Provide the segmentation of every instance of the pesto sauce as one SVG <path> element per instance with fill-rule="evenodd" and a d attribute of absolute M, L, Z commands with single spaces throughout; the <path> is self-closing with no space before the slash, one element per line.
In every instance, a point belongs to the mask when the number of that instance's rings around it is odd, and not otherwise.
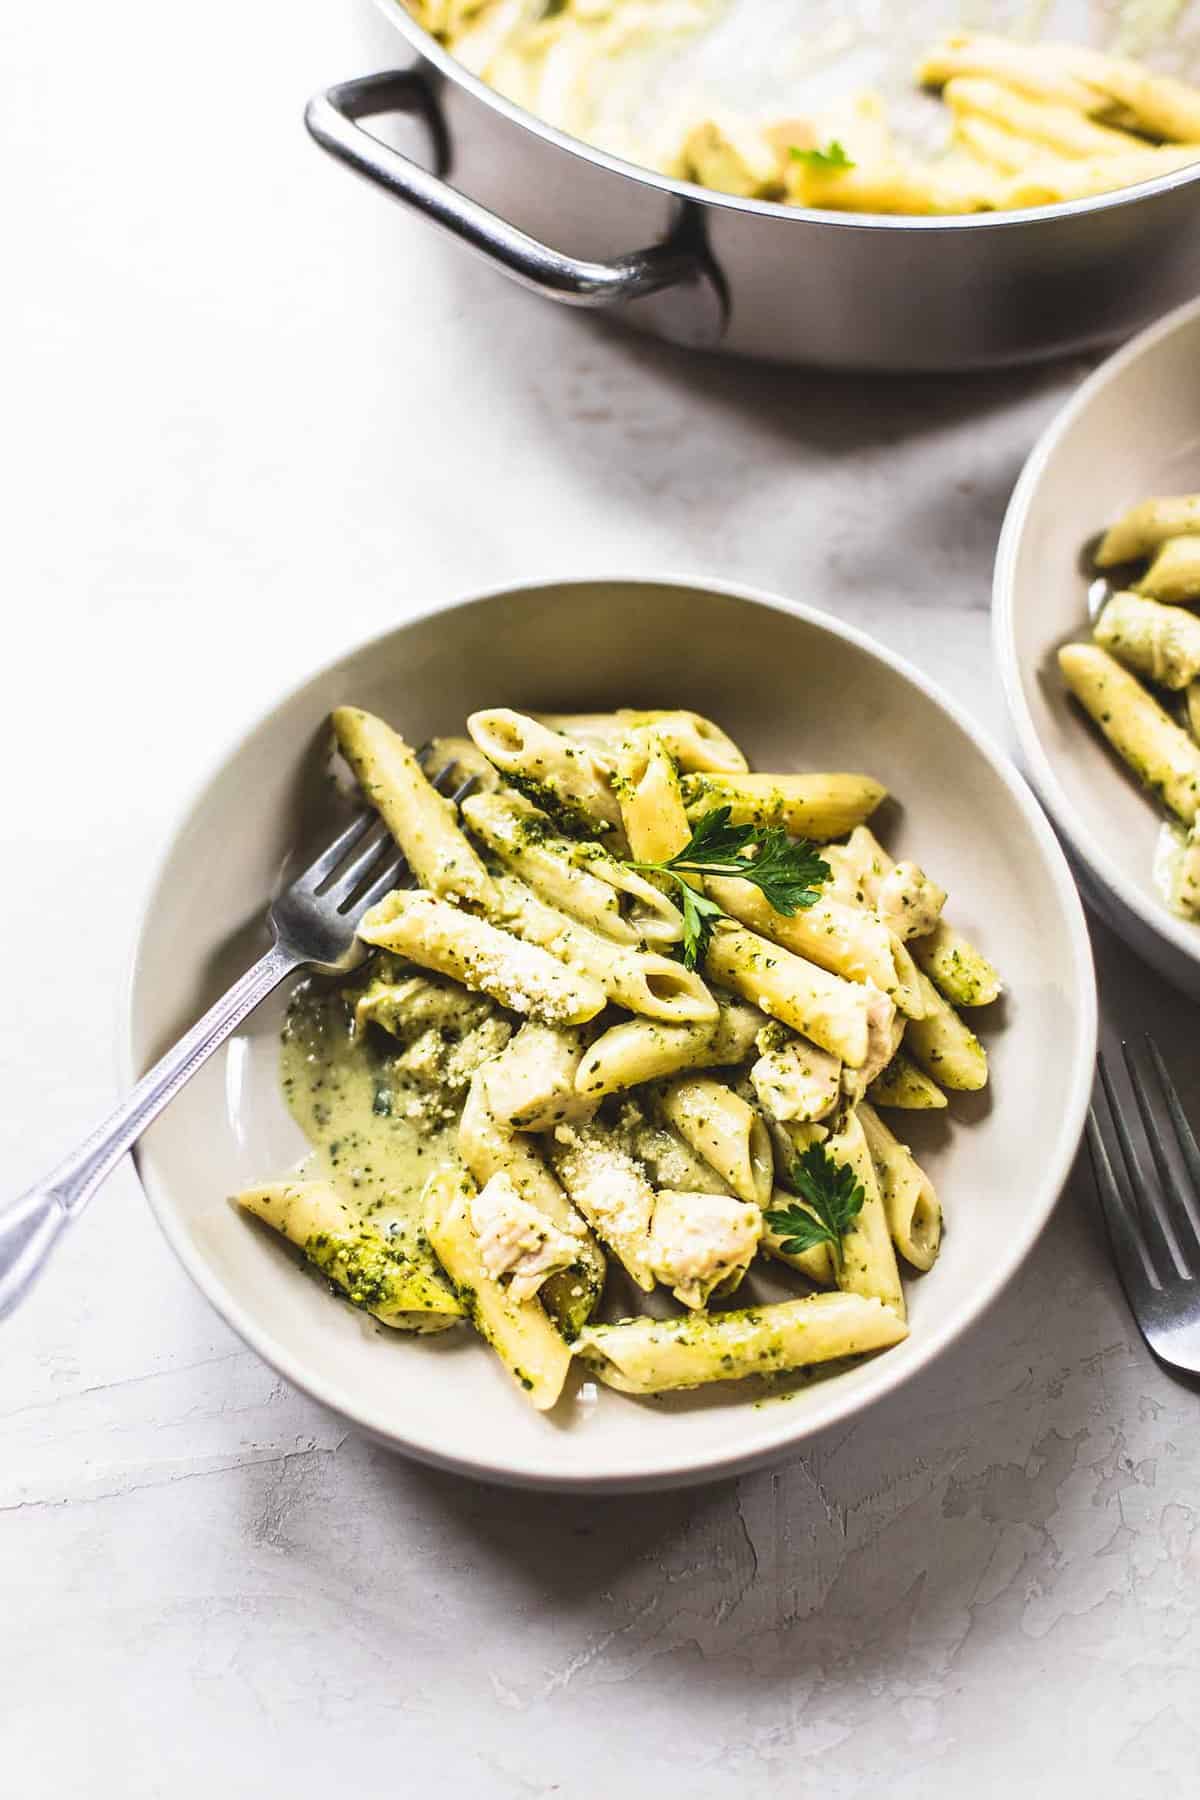
<path fill-rule="evenodd" d="M 396 1063 L 397 1042 L 375 1028 L 351 1035 L 352 1014 L 342 990 L 313 980 L 298 989 L 290 1005 L 281 1040 L 280 1074 L 285 1101 L 314 1151 L 303 1172 L 307 1179 L 327 1179 L 379 1229 L 408 1237 L 421 1235 L 420 1196 L 429 1174 L 455 1161 L 457 1118 L 430 1116 L 428 1092 Z"/>

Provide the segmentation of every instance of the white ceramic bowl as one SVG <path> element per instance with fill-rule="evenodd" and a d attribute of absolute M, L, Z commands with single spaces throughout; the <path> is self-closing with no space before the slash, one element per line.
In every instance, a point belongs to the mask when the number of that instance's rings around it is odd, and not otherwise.
<path fill-rule="evenodd" d="M 133 1072 L 181 1030 L 255 949 L 264 904 L 290 848 L 318 825 L 329 794 L 321 772 L 329 708 L 350 700 L 386 714 L 416 742 L 489 702 L 552 710 L 670 702 L 705 710 L 731 730 L 760 767 L 859 767 L 883 779 L 897 797 L 880 826 L 893 849 L 920 857 L 953 894 L 953 916 L 984 943 L 1009 980 L 1009 998 L 977 1017 L 993 1058 L 993 1087 L 943 1115 L 915 1116 L 918 1146 L 944 1197 L 948 1231 L 935 1271 L 910 1285 L 912 1336 L 894 1351 L 765 1405 L 738 1386 L 645 1403 L 587 1385 L 547 1418 L 529 1409 L 487 1352 L 464 1332 L 426 1341 L 399 1340 L 332 1299 L 225 1199 L 236 1188 L 284 1171 L 304 1148 L 276 1089 L 276 1038 L 283 1004 L 265 1006 L 222 1059 L 212 1061 L 144 1139 L 137 1163 L 155 1214 L 186 1267 L 226 1320 L 287 1379 L 391 1446 L 447 1467 L 512 1483 L 589 1489 L 664 1486 L 733 1471 L 777 1455 L 887 1393 L 944 1350 L 1000 1289 L 1037 1238 L 1065 1178 L 1081 1133 L 1096 1043 L 1095 995 L 1085 920 L 1063 856 L 1031 793 L 959 710 L 916 673 L 832 618 L 762 595 L 705 584 L 622 581 L 550 584 L 495 593 L 413 621 L 350 653 L 274 706 L 225 757 L 183 817 L 152 885 L 132 974 L 129 1053 Z"/>
<path fill-rule="evenodd" d="M 1088 635 L 1087 578 L 1080 565 L 1081 548 L 1128 506 L 1152 494 L 1200 490 L 1200 308 L 1200 301 L 1171 314 L 1108 360 L 1081 388 L 1040 439 L 1025 467 L 1009 505 L 996 561 L 993 618 L 995 652 L 1022 761 L 1076 860 L 1087 897 L 1123 939 L 1173 983 L 1200 999 L 1200 927 L 1168 911 L 1152 883 L 1153 854 L 1162 814 L 1068 696 L 1054 658 L 1061 643 Z"/>

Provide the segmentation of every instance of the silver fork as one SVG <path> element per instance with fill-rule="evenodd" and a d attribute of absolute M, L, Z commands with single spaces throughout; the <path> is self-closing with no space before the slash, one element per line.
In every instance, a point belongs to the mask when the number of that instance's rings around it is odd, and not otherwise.
<path fill-rule="evenodd" d="M 1116 1263 L 1130 1307 L 1148 1345 L 1163 1361 L 1189 1373 L 1200 1374 L 1200 1150 L 1156 1043 L 1147 1035 L 1137 1049 L 1123 1042 L 1122 1051 L 1134 1105 L 1120 1099 L 1112 1070 L 1101 1054 L 1087 1129 L 1089 1150 Z"/>
<path fill-rule="evenodd" d="M 286 978 L 301 969 L 329 976 L 350 973 L 367 954 L 355 931 L 366 909 L 408 878 L 407 866 L 378 815 L 364 811 L 275 899 L 268 912 L 272 946 L 139 1081 L 123 1103 L 46 1178 L 0 1212 L 0 1317 L 15 1307 L 28 1290 L 60 1235 L 149 1125 L 254 1008 Z M 452 763 L 440 771 L 432 783 L 442 792 L 454 787 L 456 771 Z M 472 784 L 466 783 L 449 795 L 457 802 Z"/>

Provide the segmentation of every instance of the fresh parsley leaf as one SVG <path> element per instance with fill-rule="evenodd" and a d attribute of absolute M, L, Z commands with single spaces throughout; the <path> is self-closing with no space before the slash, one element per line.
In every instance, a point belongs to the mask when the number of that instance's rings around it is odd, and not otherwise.
<path fill-rule="evenodd" d="M 792 160 L 801 162 L 814 171 L 824 173 L 846 171 L 854 168 L 856 164 L 848 155 L 841 142 L 833 138 L 825 148 L 802 148 L 791 145 L 789 153 Z"/>
<path fill-rule="evenodd" d="M 809 908 L 817 901 L 819 888 L 830 876 L 830 868 L 809 840 L 791 840 L 781 826 L 766 828 L 758 839 L 756 855 L 748 868 L 738 869 L 738 873 L 758 886 L 776 911 L 788 916 Z"/>
<path fill-rule="evenodd" d="M 722 907 L 686 882 L 688 873 L 739 878 L 758 886 L 775 910 L 788 917 L 815 904 L 820 885 L 829 878 L 830 868 L 810 841 L 790 839 L 782 828 L 731 825 L 731 808 L 727 805 L 706 811 L 697 822 L 689 842 L 669 860 L 658 862 L 628 862 L 626 866 L 639 871 L 666 875 L 680 886 L 684 919 L 683 953 L 686 966 L 693 969 L 705 954 L 715 920 L 727 916 Z"/>
<path fill-rule="evenodd" d="M 683 925 L 682 949 L 685 966 L 693 970 L 703 960 L 717 919 L 726 916 L 722 908 L 702 892 L 698 892 L 685 882 L 681 882 Z"/>
<path fill-rule="evenodd" d="M 807 1207 L 795 1205 L 769 1209 L 764 1216 L 768 1227 L 782 1238 L 780 1248 L 787 1254 L 800 1254 L 823 1243 L 829 1244 L 836 1263 L 840 1266 L 843 1237 L 855 1221 L 865 1201 L 865 1191 L 850 1165 L 836 1163 L 822 1144 L 814 1143 L 792 1161 L 789 1185 L 797 1197 L 807 1202 Z"/>

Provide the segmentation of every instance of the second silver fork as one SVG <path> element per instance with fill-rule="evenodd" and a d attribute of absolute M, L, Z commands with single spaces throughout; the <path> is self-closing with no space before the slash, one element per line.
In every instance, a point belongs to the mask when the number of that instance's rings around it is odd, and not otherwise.
<path fill-rule="evenodd" d="M 1200 1374 L 1200 1149 L 1157 1045 L 1146 1036 L 1137 1047 L 1123 1042 L 1121 1050 L 1132 1101 L 1122 1096 L 1117 1072 L 1101 1054 L 1087 1131 L 1090 1154 L 1116 1264 L 1130 1307 L 1148 1345 L 1164 1362 L 1189 1373 Z"/>

